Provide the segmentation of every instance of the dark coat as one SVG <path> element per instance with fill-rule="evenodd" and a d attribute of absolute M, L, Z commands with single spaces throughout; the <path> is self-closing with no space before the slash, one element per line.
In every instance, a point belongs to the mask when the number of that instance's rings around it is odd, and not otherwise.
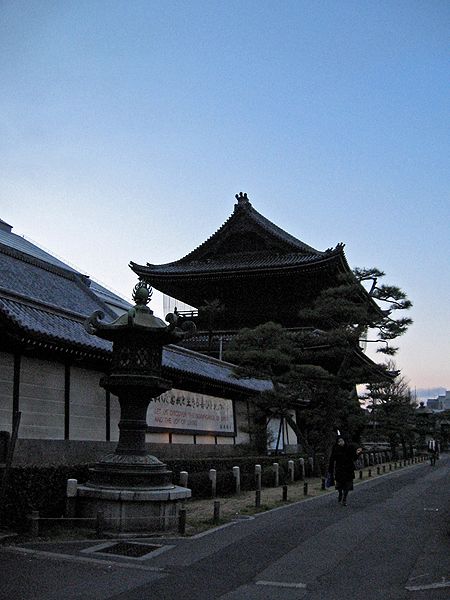
<path fill-rule="evenodd" d="M 346 444 L 342 447 L 337 444 L 334 445 L 330 458 L 329 465 L 329 473 L 334 475 L 336 482 L 351 482 L 355 477 L 354 461 L 358 458 L 355 446 Z"/>

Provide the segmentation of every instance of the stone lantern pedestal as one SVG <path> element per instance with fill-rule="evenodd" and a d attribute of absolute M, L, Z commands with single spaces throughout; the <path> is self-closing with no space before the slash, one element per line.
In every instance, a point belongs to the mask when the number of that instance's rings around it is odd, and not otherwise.
<path fill-rule="evenodd" d="M 143 534 L 166 531 L 173 531 L 177 530 L 178 514 L 179 503 L 190 497 L 192 492 L 188 489 L 173 485 L 165 487 L 154 486 L 146 490 L 125 489 L 117 487 L 107 488 L 90 484 L 78 487 L 77 498 L 80 516 L 96 519 L 100 511 L 102 518 L 102 527 L 104 531 L 116 534 L 130 535 Z"/>
<path fill-rule="evenodd" d="M 172 474 L 164 463 L 148 453 L 145 444 L 147 409 L 150 401 L 171 388 L 173 383 L 161 377 L 162 349 L 164 345 L 181 339 L 187 334 L 177 327 L 177 315 L 167 315 L 168 325 L 154 316 L 147 305 L 151 291 L 146 284 L 140 282 L 135 288 L 133 298 L 137 304 L 125 314 L 112 323 L 102 323 L 103 315 L 98 311 L 91 316 L 85 324 L 88 332 L 113 342 L 113 359 L 110 373 L 101 380 L 100 385 L 118 397 L 121 413 L 119 425 L 119 441 L 115 452 L 105 455 L 91 468 L 87 483 L 77 487 L 77 511 L 79 516 L 95 519 L 100 511 L 104 530 L 119 534 L 144 533 L 177 529 L 178 505 L 191 496 L 191 490 L 172 484 Z"/>

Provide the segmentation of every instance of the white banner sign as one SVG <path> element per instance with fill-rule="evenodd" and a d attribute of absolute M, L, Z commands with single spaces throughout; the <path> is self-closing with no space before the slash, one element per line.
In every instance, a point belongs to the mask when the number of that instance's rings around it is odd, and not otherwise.
<path fill-rule="evenodd" d="M 173 389 L 150 402 L 147 417 L 148 426 L 152 428 L 159 428 L 171 430 L 181 430 L 219 435 L 234 435 L 233 402 L 228 399 L 219 398 L 197 393 Z"/>

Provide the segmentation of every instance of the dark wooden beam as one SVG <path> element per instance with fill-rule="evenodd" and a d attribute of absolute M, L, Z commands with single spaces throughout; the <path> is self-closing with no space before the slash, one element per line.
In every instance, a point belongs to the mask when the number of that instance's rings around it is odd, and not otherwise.
<path fill-rule="evenodd" d="M 106 428 L 105 435 L 106 441 L 110 441 L 111 437 L 110 433 L 111 431 L 111 397 L 110 393 L 107 389 L 106 391 L 105 402 L 105 416 L 106 424 L 105 422 Z"/>
<path fill-rule="evenodd" d="M 12 408 L 13 414 L 13 423 L 15 416 L 19 411 L 20 405 L 20 384 L 21 362 L 21 354 L 17 351 L 14 355 L 13 385 L 13 404 Z"/>
<path fill-rule="evenodd" d="M 64 439 L 66 440 L 70 439 L 70 397 L 71 375 L 71 370 L 70 363 L 65 363 L 65 374 L 64 397 Z"/>

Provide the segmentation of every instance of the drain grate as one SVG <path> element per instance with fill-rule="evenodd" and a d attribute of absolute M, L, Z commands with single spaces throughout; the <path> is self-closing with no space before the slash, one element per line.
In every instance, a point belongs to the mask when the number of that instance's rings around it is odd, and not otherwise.
<path fill-rule="evenodd" d="M 110 554 L 129 557 L 135 558 L 139 558 L 151 553 L 152 552 L 161 548 L 161 545 L 155 545 L 127 542 L 118 542 L 108 546 L 100 548 L 94 551 L 104 554 Z"/>

